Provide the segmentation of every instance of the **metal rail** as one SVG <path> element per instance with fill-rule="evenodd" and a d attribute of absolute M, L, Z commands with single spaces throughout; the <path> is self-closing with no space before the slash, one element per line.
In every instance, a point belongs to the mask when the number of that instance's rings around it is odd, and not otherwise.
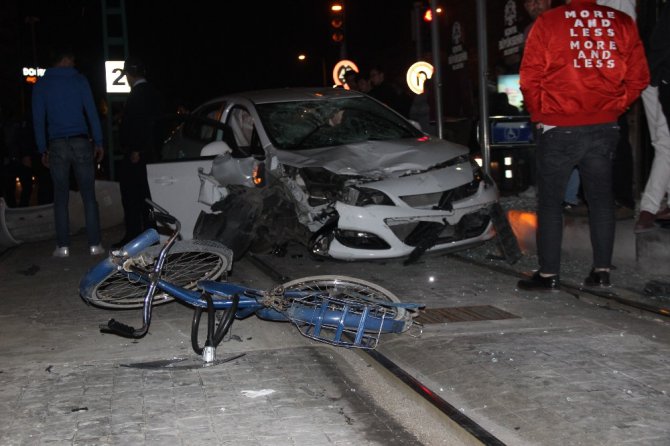
<path fill-rule="evenodd" d="M 670 317 L 670 307 L 661 304 L 655 305 L 649 301 L 649 299 L 639 293 L 615 287 L 605 288 L 586 288 L 579 284 L 561 279 L 561 290 L 570 294 L 579 299 L 586 297 L 590 297 L 616 303 L 624 306 L 641 310 L 666 317 Z M 521 278 L 527 278 L 528 276 L 511 268 L 500 265 L 494 265 L 463 257 L 457 254 L 449 254 L 450 258 L 465 263 L 484 268 L 512 277 Z"/>
<path fill-rule="evenodd" d="M 446 416 L 475 440 L 487 445 L 504 445 L 503 442 L 438 395 L 433 392 L 426 386 L 377 350 L 370 350 L 358 353 L 366 355 L 382 368 L 401 381 L 438 411 Z M 561 281 L 562 291 L 566 292 L 579 299 L 591 298 L 598 302 L 613 302 L 628 308 L 633 308 L 661 316 L 670 317 L 670 308 L 660 304 L 656 305 L 644 300 L 644 296 L 639 293 L 615 287 L 604 289 L 590 289 L 569 281 Z M 485 268 L 510 277 L 523 278 L 527 275 L 512 268 L 466 258 L 455 253 L 448 255 L 455 260 L 475 266 Z M 253 255 L 249 259 L 260 271 L 274 281 L 283 282 L 290 280 L 270 264 Z"/>
<path fill-rule="evenodd" d="M 427 401 L 437 410 L 449 418 L 458 426 L 479 442 L 488 446 L 505 446 L 503 442 L 445 400 L 433 392 L 425 385 L 418 380 L 377 350 L 366 350 L 362 352 L 390 373 Z M 273 281 L 285 282 L 292 279 L 282 274 L 271 265 L 256 256 L 247 254 L 252 264 Z"/>

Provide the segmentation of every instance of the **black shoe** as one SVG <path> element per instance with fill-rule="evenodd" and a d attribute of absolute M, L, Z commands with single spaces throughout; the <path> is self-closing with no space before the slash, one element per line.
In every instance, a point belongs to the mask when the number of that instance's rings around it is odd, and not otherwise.
<path fill-rule="evenodd" d="M 593 287 L 611 287 L 610 278 L 610 271 L 596 271 L 592 269 L 588 277 L 585 278 L 583 284 L 584 286 Z"/>
<path fill-rule="evenodd" d="M 523 279 L 518 281 L 517 285 L 519 289 L 530 291 L 547 291 L 551 292 L 555 291 L 559 291 L 560 285 L 560 280 L 558 275 L 546 277 L 542 277 L 539 271 L 536 271 L 530 279 Z"/>

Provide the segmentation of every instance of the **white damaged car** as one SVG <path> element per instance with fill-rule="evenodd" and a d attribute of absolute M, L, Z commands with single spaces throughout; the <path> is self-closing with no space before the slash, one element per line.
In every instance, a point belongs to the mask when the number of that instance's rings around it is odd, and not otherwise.
<path fill-rule="evenodd" d="M 415 259 L 426 251 L 451 250 L 486 241 L 496 235 L 491 217 L 500 195 L 494 183 L 471 158 L 466 147 L 426 135 L 412 123 L 381 103 L 361 93 L 324 88 L 320 89 L 283 89 L 247 92 L 218 98 L 201 105 L 175 129 L 163 145 L 158 162 L 148 165 L 148 172 L 152 198 L 182 221 L 184 238 L 215 239 L 230 247 L 238 258 L 250 249 L 255 252 L 267 252 L 293 241 L 305 244 L 313 255 L 344 260 L 379 259 L 403 257 Z"/>

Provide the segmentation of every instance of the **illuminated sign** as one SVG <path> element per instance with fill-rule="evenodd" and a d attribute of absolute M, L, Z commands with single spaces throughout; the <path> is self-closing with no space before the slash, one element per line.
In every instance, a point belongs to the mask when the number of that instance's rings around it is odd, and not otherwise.
<path fill-rule="evenodd" d="M 424 93 L 424 82 L 432 77 L 434 70 L 433 66 L 429 63 L 424 61 L 420 61 L 413 64 L 408 70 L 406 76 L 407 84 L 411 91 L 418 95 Z"/>
<path fill-rule="evenodd" d="M 22 73 L 26 82 L 32 84 L 36 83 L 38 78 L 43 76 L 46 70 L 47 69 L 36 67 L 38 68 L 30 67 L 23 67 Z"/>
<path fill-rule="evenodd" d="M 131 89 L 123 70 L 124 61 L 105 61 L 106 87 L 106 91 L 109 93 L 129 93 Z"/>
<path fill-rule="evenodd" d="M 349 60 L 340 60 L 335 66 L 332 73 L 334 82 L 336 87 L 343 86 L 348 89 L 345 82 L 345 74 L 350 71 L 354 71 L 355 73 L 359 73 L 359 70 L 355 63 Z"/>

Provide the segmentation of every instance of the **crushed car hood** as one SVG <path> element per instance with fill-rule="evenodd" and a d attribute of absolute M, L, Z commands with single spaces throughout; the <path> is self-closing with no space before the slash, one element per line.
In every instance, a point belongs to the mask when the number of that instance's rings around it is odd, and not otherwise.
<path fill-rule="evenodd" d="M 289 151 L 277 150 L 276 154 L 280 162 L 287 165 L 300 168 L 309 167 L 322 167 L 336 174 L 379 178 L 396 177 L 408 172 L 424 171 L 438 164 L 469 152 L 465 146 L 454 143 L 437 139 L 425 141 L 413 140 L 408 139 L 400 141 L 373 141 L 330 147 L 298 151 Z"/>

